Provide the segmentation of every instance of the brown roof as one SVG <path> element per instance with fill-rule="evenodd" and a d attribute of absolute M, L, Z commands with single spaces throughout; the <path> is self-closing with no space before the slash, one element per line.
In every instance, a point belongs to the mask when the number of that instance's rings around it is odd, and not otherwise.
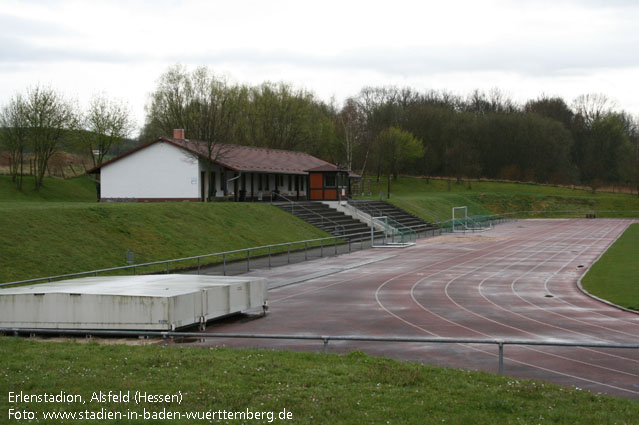
<path fill-rule="evenodd" d="M 211 155 L 212 161 L 235 171 L 292 174 L 306 174 L 309 169 L 325 166 L 332 166 L 332 164 L 308 154 L 300 152 L 236 145 L 224 144 L 216 144 Z M 206 143 L 181 139 L 166 139 L 174 144 L 205 158 L 208 156 Z"/>
<path fill-rule="evenodd" d="M 335 171 L 339 170 L 336 166 L 306 153 L 274 149 L 225 144 L 216 144 L 210 157 L 213 162 L 235 171 L 266 173 L 297 174 L 306 175 L 309 170 L 322 171 Z M 88 171 L 88 173 L 95 173 L 102 167 L 144 148 L 158 142 L 166 142 L 185 150 L 199 157 L 205 158 L 209 157 L 206 143 L 187 139 L 175 139 L 161 137 L 127 152 Z"/>

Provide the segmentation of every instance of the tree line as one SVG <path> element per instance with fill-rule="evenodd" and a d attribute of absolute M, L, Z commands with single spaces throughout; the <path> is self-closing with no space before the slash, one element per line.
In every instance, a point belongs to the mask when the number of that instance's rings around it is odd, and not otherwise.
<path fill-rule="evenodd" d="M 365 175 L 377 177 L 404 174 L 469 179 L 486 178 L 561 184 L 581 184 L 596 188 L 607 184 L 639 186 L 639 122 L 629 114 L 616 109 L 614 103 L 604 95 L 588 94 L 577 97 L 569 105 L 563 98 L 544 95 L 521 104 L 514 102 L 497 89 L 486 92 L 477 90 L 464 97 L 441 91 L 421 92 L 411 88 L 383 87 L 366 87 L 340 105 L 320 100 L 311 92 L 282 83 L 266 83 L 256 86 L 232 84 L 203 67 L 190 72 L 180 66 L 174 66 L 164 73 L 150 99 L 141 140 L 148 140 L 161 135 L 169 136 L 174 128 L 184 128 L 188 138 L 205 141 L 211 146 L 221 143 L 232 143 L 307 152 Z"/>
<path fill-rule="evenodd" d="M 238 144 L 306 152 L 364 175 L 396 177 L 401 174 L 449 177 L 459 181 L 486 178 L 561 184 L 581 184 L 596 188 L 609 184 L 639 187 L 639 123 L 637 118 L 617 109 L 611 100 L 600 94 L 584 94 L 569 103 L 560 97 L 544 95 L 519 105 L 497 89 L 486 92 L 476 90 L 464 97 L 443 91 L 420 91 L 407 87 L 366 87 L 339 105 L 319 99 L 313 92 L 284 83 L 265 83 L 254 86 L 234 83 L 213 73 L 209 68 L 201 67 L 191 70 L 176 64 L 162 74 L 147 103 L 145 123 L 139 135 L 139 144 L 161 136 L 171 136 L 174 128 L 184 129 L 187 138 L 205 142 L 211 156 L 224 153 L 216 148 L 223 144 Z M 39 176 L 49 154 L 60 146 L 55 141 L 70 134 L 59 129 L 83 129 L 78 135 L 85 152 L 101 152 L 90 156 L 97 166 L 131 132 L 131 119 L 122 104 L 102 98 L 93 102 L 85 114 L 78 114 L 54 90 L 37 88 L 11 100 L 0 112 L 1 146 L 13 159 L 12 177 L 21 175 L 16 169 L 26 148 L 37 159 Z M 39 111 L 58 110 L 49 121 L 38 121 Z"/>
<path fill-rule="evenodd" d="M 129 110 L 125 103 L 100 95 L 94 96 L 85 111 L 81 111 L 75 102 L 53 88 L 44 86 L 35 86 L 22 93 L 17 94 L 0 109 L 0 150 L 5 151 L 9 161 L 9 171 L 12 180 L 20 191 L 23 187 L 23 177 L 27 174 L 34 174 L 35 190 L 39 190 L 43 184 L 50 161 L 54 154 L 62 150 L 80 153 L 91 160 L 93 166 L 101 164 L 105 157 L 124 141 L 127 136 L 134 130 L 134 124 Z M 30 170 L 26 172 L 24 164 L 29 157 Z"/>

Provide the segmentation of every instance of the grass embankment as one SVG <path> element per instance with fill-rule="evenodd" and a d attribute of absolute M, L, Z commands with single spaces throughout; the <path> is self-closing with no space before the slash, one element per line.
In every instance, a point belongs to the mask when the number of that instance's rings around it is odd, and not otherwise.
<path fill-rule="evenodd" d="M 274 423 L 341 424 L 535 424 L 539 423 L 570 424 L 634 423 L 639 415 L 639 402 L 603 396 L 575 389 L 475 372 L 438 368 L 380 358 L 373 358 L 358 352 L 345 355 L 331 355 L 251 350 L 233 350 L 221 348 L 202 349 L 190 347 L 124 346 L 70 343 L 36 342 L 10 337 L 0 338 L 0 357 L 4 359 L 0 368 L 0 411 L 7 419 L 9 408 L 36 412 L 41 419 L 44 411 L 82 412 L 87 411 L 142 412 L 143 407 L 152 412 L 162 411 L 199 412 L 225 410 L 229 412 L 275 412 Z M 131 399 L 136 391 L 152 394 L 182 394 L 182 403 L 90 402 L 93 392 L 131 392 Z M 61 393 L 80 395 L 86 404 L 8 402 L 9 391 L 27 394 Z M 269 423 L 268 417 L 262 420 L 219 420 L 212 421 L 176 420 L 170 423 Z M 159 421 L 139 420 L 104 420 L 100 423 L 160 423 Z M 278 413 L 285 409 L 293 416 L 291 421 L 278 420 Z M 92 423 L 96 421 L 65 421 L 69 423 Z"/>
<path fill-rule="evenodd" d="M 126 265 L 126 249 L 134 251 L 136 263 L 164 260 L 287 242 L 331 236 L 269 204 L 235 203 L 147 203 L 43 202 L 0 202 L 0 282 L 5 282 Z M 83 185 L 71 180 L 61 193 Z M 172 264 L 171 268 L 194 266 L 196 261 Z M 52 188 L 51 180 L 46 180 L 47 190 Z M 142 274 L 152 269 L 139 269 Z"/>
<path fill-rule="evenodd" d="M 593 194 L 591 191 L 534 184 L 472 181 L 470 189 L 467 182 L 457 183 L 439 179 L 429 179 L 401 176 L 398 181 L 392 181 L 392 196 L 390 202 L 406 210 L 431 222 L 444 221 L 451 218 L 451 208 L 457 206 L 468 206 L 469 214 L 476 215 L 484 215 L 506 213 L 521 211 L 547 211 L 536 216 L 558 216 L 552 212 L 575 211 L 581 217 L 590 212 L 595 212 L 598 217 L 612 216 L 617 217 L 626 216 L 637 217 L 639 209 L 639 198 L 635 195 L 598 192 Z M 372 191 L 374 196 L 370 199 L 378 199 L 380 191 L 386 197 L 386 183 L 383 179 L 379 184 L 373 184 Z M 604 213 L 611 210 L 624 211 L 636 211 L 627 213 Z"/>
<path fill-rule="evenodd" d="M 52 178 L 45 178 L 44 185 L 39 191 L 35 191 L 34 186 L 34 177 L 30 176 L 25 176 L 23 182 L 23 187 L 22 191 L 18 191 L 14 182 L 12 182 L 10 177 L 5 175 L 0 175 L 0 203 L 7 202 L 31 202 L 48 201 L 71 202 L 95 202 L 97 198 L 96 184 L 86 177 L 82 177 L 70 179 Z"/>
<path fill-rule="evenodd" d="M 582 280 L 583 287 L 592 294 L 616 304 L 634 310 L 639 310 L 639 224 L 632 224 L 589 270 Z"/>

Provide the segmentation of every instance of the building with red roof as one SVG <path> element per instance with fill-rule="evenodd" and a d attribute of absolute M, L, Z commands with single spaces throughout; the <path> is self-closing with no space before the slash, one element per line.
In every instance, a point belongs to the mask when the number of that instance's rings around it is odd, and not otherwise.
<path fill-rule="evenodd" d="M 160 137 L 104 163 L 87 173 L 100 174 L 100 201 L 205 201 L 211 188 L 211 198 L 228 199 L 239 201 L 270 199 L 276 194 L 291 200 L 336 200 L 348 198 L 350 194 L 350 179 L 360 177 L 347 170 L 303 152 L 225 144 L 210 145 L 205 142 L 185 139 L 183 130 L 175 130 L 173 138 Z"/>

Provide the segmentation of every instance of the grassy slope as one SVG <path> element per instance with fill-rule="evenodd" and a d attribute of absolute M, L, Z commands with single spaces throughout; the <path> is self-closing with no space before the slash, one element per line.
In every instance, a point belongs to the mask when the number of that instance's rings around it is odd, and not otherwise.
<path fill-rule="evenodd" d="M 27 202 L 50 201 L 81 202 L 95 202 L 97 196 L 95 184 L 86 177 L 81 177 L 72 179 L 46 178 L 43 186 L 39 192 L 34 191 L 34 178 L 30 176 L 24 177 L 23 190 L 21 191 L 16 190 L 15 184 L 11 182 L 10 177 L 5 175 L 0 175 L 0 203 L 9 202 Z"/>
<path fill-rule="evenodd" d="M 417 364 L 369 357 L 358 352 L 340 356 L 318 354 L 211 348 L 145 346 L 141 347 L 70 343 L 36 342 L 10 337 L 0 338 L 0 357 L 4 359 L 0 371 L 0 411 L 7 416 L 9 391 L 35 394 L 64 392 L 81 395 L 88 404 L 76 405 L 17 403 L 12 407 L 40 412 L 47 410 L 77 411 L 106 409 L 117 411 L 149 409 L 153 410 L 206 411 L 280 411 L 285 408 L 293 414 L 293 423 L 324 424 L 528 424 L 544 423 L 569 424 L 634 423 L 639 416 L 639 403 L 536 382 L 519 380 L 482 373 L 430 367 Z M 144 391 L 154 394 L 183 393 L 182 403 L 141 404 L 89 403 L 92 392 Z M 123 423 L 150 423 L 140 420 Z M 41 355 L 46 343 L 47 356 Z M 244 423 L 239 420 L 221 423 Z M 170 423 L 190 423 L 184 420 Z M 108 424 L 122 422 L 99 421 Z"/>
<path fill-rule="evenodd" d="M 284 242 L 325 237 L 326 233 L 270 205 L 245 203 L 168 203 L 140 204 L 118 203 L 100 204 L 93 202 L 26 202 L 28 195 L 22 201 L 0 202 L 0 256 L 2 263 L 0 270 L 0 282 L 18 280 L 125 265 L 126 249 L 134 250 L 136 263 L 184 257 Z M 82 187 L 82 183 L 72 181 L 60 193 Z M 53 191 L 42 195 L 58 200 Z M 47 189 L 54 187 L 47 180 Z"/>
<path fill-rule="evenodd" d="M 473 181 L 470 190 L 466 182 L 459 184 L 452 182 L 448 191 L 448 181 L 432 179 L 428 182 L 423 178 L 401 177 L 397 182 L 392 182 L 392 195 L 391 202 L 429 221 L 443 221 L 451 218 L 451 207 L 465 205 L 469 207 L 469 213 L 474 215 L 536 210 L 555 211 L 580 211 L 584 213 L 599 210 L 639 210 L 639 198 L 631 195 L 606 193 L 594 193 L 584 190 L 520 183 L 478 182 Z M 373 194 L 386 193 L 386 184 L 383 180 L 379 185 L 373 185 Z"/>
<path fill-rule="evenodd" d="M 639 224 L 632 224 L 623 234 L 590 269 L 582 281 L 584 288 L 594 295 L 608 300 L 616 304 L 639 311 Z"/>

